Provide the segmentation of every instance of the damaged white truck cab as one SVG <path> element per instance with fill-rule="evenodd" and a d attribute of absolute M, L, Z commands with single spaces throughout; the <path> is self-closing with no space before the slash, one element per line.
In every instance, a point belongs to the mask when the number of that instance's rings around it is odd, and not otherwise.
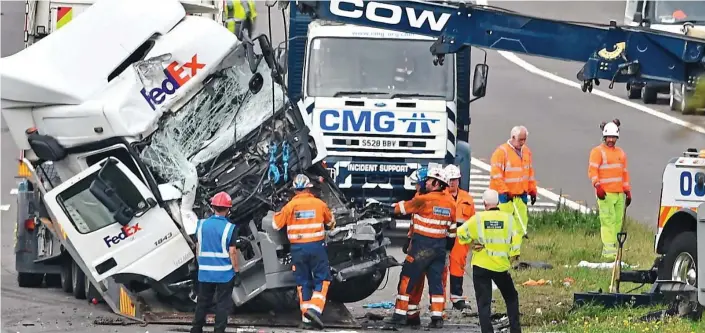
<path fill-rule="evenodd" d="M 271 94 L 261 88 L 272 84 L 271 73 L 261 56 L 254 57 L 252 44 L 242 43 L 219 23 L 208 18 L 187 15 L 180 1 L 99 0 L 68 24 L 19 53 L 1 60 L 3 116 L 22 155 L 22 173 L 27 179 L 19 185 L 16 251 L 20 286 L 38 286 L 46 276 L 77 297 L 103 299 L 116 313 L 142 320 L 147 314 L 137 294 L 149 290 L 185 311 L 193 308 L 194 262 L 193 237 L 196 221 L 209 215 L 208 198 L 219 191 L 227 191 L 234 198 L 230 218 L 240 226 L 240 271 L 244 282 L 233 293 L 233 302 L 239 306 L 260 302 L 268 311 L 277 306 L 298 308 L 286 238 L 266 227 L 271 225 L 271 211 L 288 200 L 293 173 L 304 172 L 316 179 L 326 170 L 314 162 L 323 159 L 326 150 L 315 147 L 321 133 L 311 132 L 300 110 L 287 102 L 280 85 Z M 334 278 L 329 299 L 342 302 L 357 301 L 370 295 L 380 284 L 388 267 L 399 264 L 384 252 L 389 241 L 382 234 L 384 219 L 364 218 L 369 214 L 349 209 L 334 183 L 324 182 L 318 185 L 321 197 L 332 208 L 340 227 L 329 234 L 329 254 Z M 267 303 L 267 294 L 288 295 L 285 304 Z M 273 168 L 282 174 L 281 179 L 265 179 Z M 272 47 L 258 38 L 262 49 Z"/>

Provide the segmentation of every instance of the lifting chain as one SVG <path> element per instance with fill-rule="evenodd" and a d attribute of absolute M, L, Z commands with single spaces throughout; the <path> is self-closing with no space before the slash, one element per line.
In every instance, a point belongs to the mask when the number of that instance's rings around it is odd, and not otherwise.
<path fill-rule="evenodd" d="M 278 169 L 276 165 L 276 159 L 277 145 L 274 141 L 270 144 L 269 151 L 270 155 L 269 157 L 269 161 L 268 180 L 272 181 L 274 184 L 278 183 L 280 178 L 280 174 Z"/>
<path fill-rule="evenodd" d="M 289 145 L 288 141 L 284 141 L 282 144 L 282 157 L 283 163 L 284 181 L 288 183 L 288 179 L 289 159 Z"/>

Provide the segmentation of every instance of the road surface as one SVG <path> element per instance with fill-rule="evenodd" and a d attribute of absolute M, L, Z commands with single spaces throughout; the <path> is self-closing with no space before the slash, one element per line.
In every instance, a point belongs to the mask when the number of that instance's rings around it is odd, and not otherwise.
<path fill-rule="evenodd" d="M 598 144 L 600 139 L 599 123 L 617 117 L 622 120 L 622 138 L 619 143 L 628 153 L 635 199 L 628 214 L 654 226 L 658 203 L 661 174 L 666 161 L 689 147 L 705 142 L 703 134 L 690 131 L 679 131 L 680 136 L 673 136 L 681 127 L 626 105 L 558 83 L 527 71 L 510 56 L 491 51 L 487 61 L 491 65 L 488 95 L 474 104 L 471 112 L 473 121 L 471 137 L 474 157 L 487 161 L 493 149 L 508 138 L 510 128 L 516 124 L 524 124 L 529 128 L 530 134 L 528 143 L 534 152 L 535 164 L 540 186 L 569 194 L 569 199 L 586 201 L 588 205 L 594 205 L 594 200 L 587 177 L 587 155 L 591 147 Z M 92 318 L 107 314 L 104 308 L 73 299 L 55 289 L 20 289 L 16 287 L 12 238 L 15 209 L 11 207 L 2 213 L 2 324 L 6 332 L 167 332 L 165 327 L 92 327 Z M 575 19 L 606 22 L 610 18 L 622 19 L 623 14 L 623 2 L 604 2 L 507 2 L 489 3 L 528 13 L 556 18 Z M 2 57 L 12 54 L 22 49 L 23 2 L 2 2 Z M 17 166 L 12 158 L 18 153 L 3 125 L 2 137 L 1 204 L 12 204 L 15 200 L 9 193 L 16 183 L 13 177 Z M 546 71 L 573 81 L 580 64 L 520 56 L 518 57 Z M 399 268 L 390 270 L 387 286 L 365 302 L 393 301 Z M 277 44 L 283 37 L 281 14 L 276 13 L 272 21 L 273 39 Z M 267 32 L 266 9 L 260 1 L 258 31 Z M 624 88 L 619 86 L 607 92 L 619 97 L 625 96 Z M 654 110 L 676 116 L 664 106 L 649 106 Z M 400 260 L 404 257 L 396 246 L 390 252 Z M 350 308 L 357 313 L 364 312 L 360 304 L 351 304 Z M 472 290 L 466 278 L 466 292 Z M 696 122 L 696 117 L 680 118 Z"/>

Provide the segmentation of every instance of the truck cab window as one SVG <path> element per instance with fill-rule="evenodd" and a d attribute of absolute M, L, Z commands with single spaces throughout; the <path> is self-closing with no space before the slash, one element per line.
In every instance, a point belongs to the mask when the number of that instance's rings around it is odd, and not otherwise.
<path fill-rule="evenodd" d="M 146 185 L 147 184 L 140 171 L 132 156 L 125 147 L 121 146 L 112 149 L 91 155 L 86 157 L 86 163 L 90 166 L 110 156 L 114 157 L 122 163 Z"/>
<path fill-rule="evenodd" d="M 126 204 L 136 210 L 140 207 L 146 208 L 147 206 L 143 197 L 126 176 L 118 168 L 116 164 L 106 166 L 102 171 L 94 173 L 78 182 L 57 196 L 57 200 L 62 207 L 65 213 L 78 232 L 84 234 L 96 231 L 112 224 L 116 222 L 111 211 L 100 202 L 90 191 L 91 183 L 95 180 L 99 173 L 104 180 L 114 187 L 120 198 L 124 200 Z"/>

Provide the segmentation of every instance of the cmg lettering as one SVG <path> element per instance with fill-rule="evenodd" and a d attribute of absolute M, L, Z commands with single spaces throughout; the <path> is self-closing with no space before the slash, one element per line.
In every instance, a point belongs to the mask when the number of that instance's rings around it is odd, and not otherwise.
<path fill-rule="evenodd" d="M 133 226 L 123 226 L 121 231 L 118 235 L 112 236 L 108 236 L 104 237 L 104 242 L 109 249 L 113 245 L 115 245 L 129 237 L 133 235 L 140 230 L 143 230 L 139 226 L 139 222 Z"/>
<path fill-rule="evenodd" d="M 167 96 L 174 94 L 178 89 L 189 81 L 193 77 L 197 74 L 199 70 L 205 67 L 206 64 L 198 63 L 197 54 L 194 54 L 189 62 L 187 62 L 181 65 L 176 61 L 174 61 L 167 66 L 164 70 L 166 78 L 159 87 L 154 88 L 148 91 L 144 87 L 140 92 L 153 110 L 156 110 L 156 106 L 160 105 L 165 101 Z"/>
<path fill-rule="evenodd" d="M 331 14 L 342 17 L 358 19 L 364 16 L 368 20 L 386 25 L 395 25 L 408 24 L 409 28 L 415 28 L 422 30 L 426 22 L 432 31 L 441 32 L 447 23 L 451 15 L 448 13 L 438 13 L 431 10 L 420 10 L 409 7 L 403 7 L 389 3 L 384 3 L 372 1 L 354 0 L 331 0 L 329 9 Z M 344 4 L 347 5 L 345 9 L 340 6 Z M 404 25 L 397 28 L 405 29 Z M 360 23 L 358 22 L 349 22 L 352 23 Z"/>
<path fill-rule="evenodd" d="M 320 126 L 323 131 L 361 132 L 371 132 L 388 133 L 394 131 L 395 120 L 394 113 L 387 111 L 360 111 L 356 112 L 352 110 L 334 110 L 331 109 L 320 112 Z"/>

